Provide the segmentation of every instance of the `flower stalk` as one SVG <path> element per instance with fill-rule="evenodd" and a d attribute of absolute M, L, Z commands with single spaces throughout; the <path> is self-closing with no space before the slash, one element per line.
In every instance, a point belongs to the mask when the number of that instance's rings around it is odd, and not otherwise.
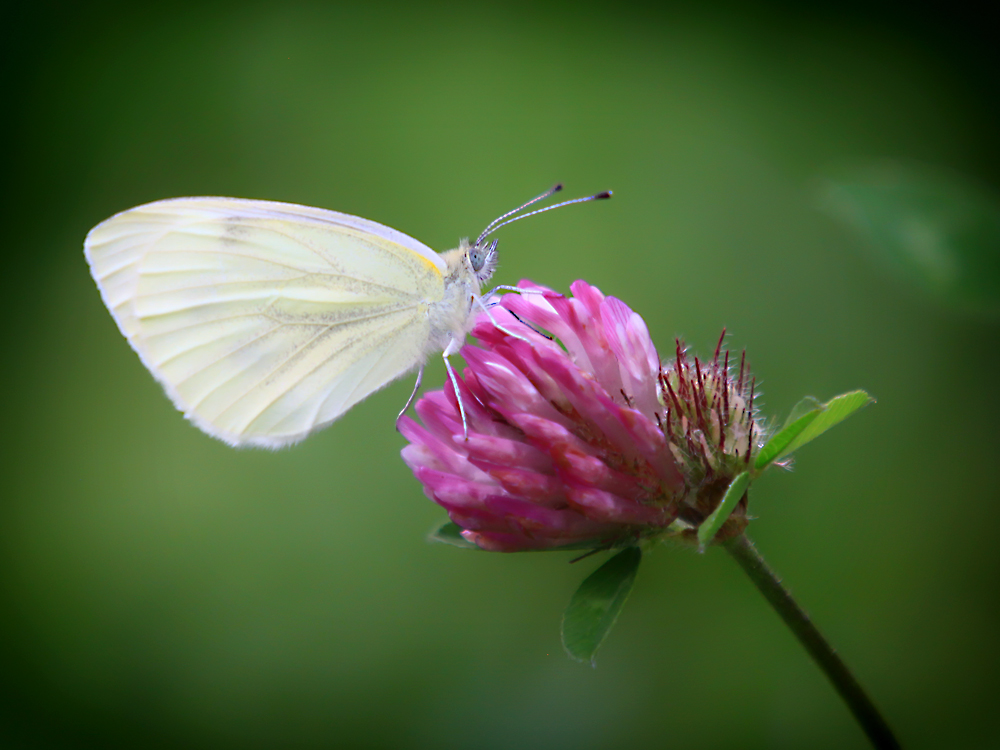
<path fill-rule="evenodd" d="M 723 545 L 786 624 L 830 681 L 850 710 L 875 748 L 887 750 L 898 749 L 900 745 L 882 715 L 851 672 L 770 568 L 744 533 L 725 541 Z"/>

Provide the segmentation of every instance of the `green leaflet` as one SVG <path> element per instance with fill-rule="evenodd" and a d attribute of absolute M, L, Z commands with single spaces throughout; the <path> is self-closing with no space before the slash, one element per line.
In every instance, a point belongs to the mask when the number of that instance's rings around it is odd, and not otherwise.
<path fill-rule="evenodd" d="M 446 520 L 429 533 L 427 539 L 429 542 L 446 544 L 457 547 L 466 549 L 481 550 L 478 546 L 461 536 L 462 528 L 450 520 Z"/>
<path fill-rule="evenodd" d="M 873 398 L 863 390 L 857 390 L 836 396 L 825 404 L 820 404 L 810 396 L 802 400 L 793 409 L 785 426 L 768 441 L 755 460 L 754 470 L 757 474 L 772 463 L 790 454 L 868 404 L 874 402 Z"/>
<path fill-rule="evenodd" d="M 756 458 L 754 464 L 754 470 L 758 472 L 762 470 L 780 457 L 788 452 L 788 448 L 812 423 L 822 412 L 822 408 L 814 408 L 795 419 L 788 422 L 783 428 L 770 438 Z"/>
<path fill-rule="evenodd" d="M 786 455 L 794 451 L 845 419 L 855 412 L 874 401 L 872 397 L 864 391 L 858 390 L 836 396 L 825 404 L 822 411 L 810 425 L 797 436 L 781 455 Z"/>
<path fill-rule="evenodd" d="M 712 541 L 725 522 L 729 517 L 749 486 L 751 477 L 749 471 L 744 471 L 735 477 L 730 484 L 722 500 L 716 509 L 702 523 L 698 528 L 697 535 L 701 550 Z"/>
<path fill-rule="evenodd" d="M 814 397 L 810 396 L 806 396 L 799 401 L 792 409 L 782 428 L 786 427 L 803 416 L 817 409 L 823 409 L 823 404 Z"/>
<path fill-rule="evenodd" d="M 564 647 L 569 655 L 576 660 L 594 665 L 594 655 L 615 622 L 632 588 L 642 556 L 641 549 L 633 546 L 623 550 L 606 562 L 583 581 L 573 596 L 565 612 L 562 623 L 562 638 Z"/>

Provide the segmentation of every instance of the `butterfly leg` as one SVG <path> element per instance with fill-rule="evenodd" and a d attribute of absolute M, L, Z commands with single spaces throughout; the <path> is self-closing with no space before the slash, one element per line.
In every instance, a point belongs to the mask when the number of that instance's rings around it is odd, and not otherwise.
<path fill-rule="evenodd" d="M 530 322 L 523 319 L 511 310 L 507 310 L 518 322 L 532 330 L 537 334 L 550 341 L 554 341 L 553 336 L 548 334 Z"/>
<path fill-rule="evenodd" d="M 449 377 L 452 384 L 458 405 L 462 422 L 464 439 L 468 441 L 468 430 L 466 414 L 460 390 L 458 386 L 457 378 L 449 359 L 450 355 L 456 353 L 461 344 L 458 340 L 453 338 L 443 352 L 442 356 Z"/>
<path fill-rule="evenodd" d="M 404 407 L 397 417 L 397 423 L 408 410 L 414 400 L 415 397 L 421 384 L 424 371 L 424 365 L 422 364 L 419 368 L 413 390 Z"/>
<path fill-rule="evenodd" d="M 540 294 L 550 296 L 563 296 L 550 290 L 536 289 L 531 289 L 507 285 L 498 285 L 482 296 L 484 300 L 489 300 L 499 291 L 507 291 L 522 294 Z"/>
<path fill-rule="evenodd" d="M 511 310 L 506 311 L 519 322 L 547 340 L 552 341 L 554 338 L 530 322 L 525 320 Z M 500 305 L 500 301 L 495 301 L 491 302 L 485 302 L 484 306 L 487 310 Z M 497 328 L 501 328 L 496 323 L 491 316 L 491 320 Z"/>
<path fill-rule="evenodd" d="M 498 323 L 490 311 L 491 305 L 484 304 L 482 297 L 477 297 L 476 300 L 481 308 L 489 318 L 494 327 L 511 337 L 528 343 L 532 343 L 530 340 L 522 336 L 511 331 Z"/>
<path fill-rule="evenodd" d="M 539 294 L 551 296 L 561 296 L 548 290 L 536 289 L 530 289 L 506 285 L 498 285 L 482 296 L 482 300 L 487 301 L 482 305 L 489 316 L 489 311 L 485 308 L 491 308 L 500 304 L 499 299 L 496 301 L 489 301 L 495 296 L 497 292 L 502 290 L 522 294 Z M 508 310 L 518 321 L 538 334 L 551 341 L 553 338 L 519 316 L 511 311 Z M 491 320 L 498 329 L 503 330 L 490 315 Z M 505 331 L 516 338 L 524 340 L 520 337 Z"/>

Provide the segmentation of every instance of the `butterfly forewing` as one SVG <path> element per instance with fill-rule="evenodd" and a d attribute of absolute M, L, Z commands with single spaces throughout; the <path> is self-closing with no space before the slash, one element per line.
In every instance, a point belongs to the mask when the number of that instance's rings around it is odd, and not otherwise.
<path fill-rule="evenodd" d="M 371 221 L 330 211 L 287 204 L 219 198 L 188 198 L 156 202 L 116 215 L 93 230 L 86 240 L 86 253 L 102 296 L 126 337 L 181 410 L 203 430 L 230 443 L 277 447 L 300 439 L 332 421 L 360 399 L 421 363 L 429 331 L 426 308 L 442 297 L 444 264 L 435 252 L 406 235 Z"/>

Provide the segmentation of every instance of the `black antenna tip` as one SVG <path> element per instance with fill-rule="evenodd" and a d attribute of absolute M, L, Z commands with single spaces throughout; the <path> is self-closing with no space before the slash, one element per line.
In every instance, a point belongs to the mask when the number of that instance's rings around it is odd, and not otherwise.
<path fill-rule="evenodd" d="M 562 183 L 556 183 L 551 190 L 552 194 L 562 191 L 564 187 Z"/>
<path fill-rule="evenodd" d="M 608 199 L 612 197 L 613 191 L 608 190 L 610 191 L 606 191 L 596 194 L 594 197 L 595 200 L 602 199 Z"/>

